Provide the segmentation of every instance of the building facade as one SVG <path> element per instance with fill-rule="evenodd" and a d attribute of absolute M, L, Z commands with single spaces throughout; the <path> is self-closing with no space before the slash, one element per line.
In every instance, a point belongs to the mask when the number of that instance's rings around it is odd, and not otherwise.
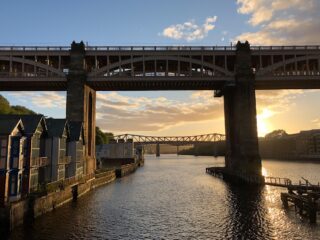
<path fill-rule="evenodd" d="M 3 206 L 10 202 L 19 200 L 21 198 L 23 169 L 24 155 L 26 140 L 24 136 L 24 127 L 22 121 L 18 118 L 14 118 L 6 119 L 0 118 L 0 150 L 1 148 L 0 157 L 0 206 Z"/>
<path fill-rule="evenodd" d="M 45 121 L 47 122 L 48 134 L 45 145 L 46 152 L 46 156 L 50 157 L 50 176 L 48 172 L 44 179 L 49 182 L 59 181 L 65 179 L 66 165 L 71 162 L 71 158 L 68 154 L 67 148 L 68 146 L 68 140 L 70 136 L 68 121 L 65 119 L 54 119 L 50 118 Z"/>
<path fill-rule="evenodd" d="M 86 173 L 85 149 L 85 147 L 84 127 L 82 122 L 70 121 L 69 124 L 70 134 L 70 138 L 68 142 L 68 155 L 71 156 L 71 160 L 70 164 L 66 165 L 66 178 L 75 177 L 80 176 Z"/>

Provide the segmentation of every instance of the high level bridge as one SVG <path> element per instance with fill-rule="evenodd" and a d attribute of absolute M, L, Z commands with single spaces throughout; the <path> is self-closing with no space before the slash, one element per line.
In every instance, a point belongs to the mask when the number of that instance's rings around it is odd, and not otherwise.
<path fill-rule="evenodd" d="M 225 107 L 226 143 L 227 145 L 226 166 L 236 176 L 240 176 L 261 173 L 261 161 L 259 156 L 256 119 L 256 113 L 255 90 L 282 89 L 320 89 L 320 46 L 271 46 L 267 47 L 251 46 L 247 43 L 239 43 L 235 46 L 223 47 L 150 46 L 128 47 L 94 47 L 75 42 L 69 47 L 0 47 L 0 91 L 67 91 L 67 97 L 66 117 L 71 121 L 84 121 L 86 140 L 86 149 L 88 172 L 93 172 L 95 168 L 95 123 L 96 91 L 125 90 L 214 90 L 216 97 L 223 96 Z"/>
<path fill-rule="evenodd" d="M 225 140 L 225 135 L 216 133 L 212 133 L 210 134 L 206 134 L 190 136 L 149 136 L 130 134 L 125 134 L 113 136 L 115 140 L 122 140 L 127 141 L 128 139 L 132 139 L 135 144 L 142 145 L 146 145 L 155 144 L 156 146 L 156 156 L 160 156 L 160 144 L 167 144 L 177 146 L 188 145 L 192 145 L 204 143 L 217 143 Z"/>

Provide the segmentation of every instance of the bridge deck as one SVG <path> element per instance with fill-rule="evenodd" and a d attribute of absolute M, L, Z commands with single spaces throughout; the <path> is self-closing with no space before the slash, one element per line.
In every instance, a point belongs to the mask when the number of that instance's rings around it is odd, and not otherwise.
<path fill-rule="evenodd" d="M 214 90 L 219 89 L 226 84 L 235 84 L 235 66 L 236 46 L 119 46 L 85 46 L 85 54 L 84 69 L 87 76 L 87 84 L 96 90 Z M 70 57 L 70 47 L 52 46 L 37 46 L 23 47 L 0 46 L 0 90 L 59 90 L 64 91 L 67 87 L 67 78 L 69 73 Z M 268 89 L 320 89 L 320 46 L 251 46 L 252 69 L 255 75 L 255 85 L 257 90 Z"/>

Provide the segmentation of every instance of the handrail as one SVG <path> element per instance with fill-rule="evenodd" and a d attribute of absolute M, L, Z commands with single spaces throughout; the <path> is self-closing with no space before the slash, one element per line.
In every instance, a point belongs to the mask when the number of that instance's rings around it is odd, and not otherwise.
<path fill-rule="evenodd" d="M 230 45 L 228 46 L 85 46 L 85 49 L 89 51 L 232 51 L 236 50 L 236 45 Z M 72 48 L 69 46 L 0 46 L 0 51 L 68 51 Z M 251 50 L 255 51 L 274 50 L 320 50 L 320 45 L 289 45 L 287 46 L 250 46 Z"/>
<path fill-rule="evenodd" d="M 287 186 L 292 185 L 292 181 L 288 178 L 272 177 L 265 177 L 265 183 L 281 185 L 285 185 Z"/>
<path fill-rule="evenodd" d="M 63 156 L 59 158 L 58 163 L 59 164 L 69 164 L 71 161 L 71 156 Z"/>
<path fill-rule="evenodd" d="M 49 160 L 48 157 L 34 157 L 30 159 L 30 166 L 33 167 L 40 167 L 45 166 L 49 164 Z"/>

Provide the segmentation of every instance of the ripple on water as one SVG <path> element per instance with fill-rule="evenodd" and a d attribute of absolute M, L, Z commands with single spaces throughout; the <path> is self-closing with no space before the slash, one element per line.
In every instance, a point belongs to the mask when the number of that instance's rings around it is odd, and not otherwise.
<path fill-rule="evenodd" d="M 273 187 L 257 189 L 242 188 L 231 186 L 220 180 L 205 174 L 205 167 L 216 165 L 223 165 L 223 158 L 164 155 L 158 159 L 148 155 L 144 166 L 135 173 L 106 186 L 97 189 L 79 199 L 77 203 L 70 203 L 36 220 L 32 227 L 19 227 L 11 234 L 11 239 L 146 239 L 267 239 L 320 239 L 319 225 L 311 226 L 305 221 L 301 221 L 292 211 L 286 212 L 282 207 L 280 200 L 280 190 Z M 320 165 L 264 161 L 263 164 L 269 175 L 293 178 L 302 175 L 315 181 L 320 171 Z"/>

